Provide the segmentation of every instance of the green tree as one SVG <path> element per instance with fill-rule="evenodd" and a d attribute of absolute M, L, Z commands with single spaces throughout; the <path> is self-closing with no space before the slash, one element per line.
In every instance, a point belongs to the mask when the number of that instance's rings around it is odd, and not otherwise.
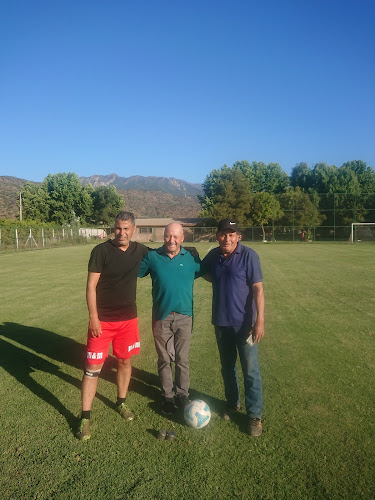
<path fill-rule="evenodd" d="M 78 225 L 86 222 L 112 224 L 114 218 L 123 207 L 124 202 L 122 196 L 118 194 L 115 186 L 102 187 L 95 189 L 89 184 L 83 187 L 76 173 L 59 173 L 53 175 L 49 174 L 40 185 L 30 183 L 26 183 L 22 191 L 24 217 L 43 222 L 53 222 L 60 225 L 66 224 L 73 225 Z"/>
<path fill-rule="evenodd" d="M 250 188 L 252 192 L 266 192 L 275 194 L 282 193 L 289 185 L 289 178 L 278 163 L 270 163 L 267 165 L 262 162 L 252 162 L 251 164 L 245 160 L 240 162 L 236 162 L 233 166 L 233 168 L 239 168 L 248 180 L 250 184 Z"/>
<path fill-rule="evenodd" d="M 199 217 L 209 218 L 216 223 L 222 218 L 233 217 L 242 225 L 249 223 L 249 215 L 251 194 L 248 181 L 239 168 L 228 168 L 225 164 L 222 169 L 212 171 L 203 184 L 204 197 L 199 197 L 202 209 Z"/>
<path fill-rule="evenodd" d="M 93 197 L 94 193 L 94 188 L 90 183 L 82 187 L 79 197 L 76 210 L 77 216 L 79 216 L 82 221 L 90 222 L 93 216 L 94 205 L 94 201 Z"/>
<path fill-rule="evenodd" d="M 326 216 L 319 213 L 319 197 L 317 193 L 309 194 L 302 191 L 298 185 L 296 188 L 289 188 L 284 194 L 280 195 L 280 201 L 284 214 L 282 218 L 279 222 L 279 225 L 288 226 L 292 226 L 303 232 L 307 233 L 309 239 L 312 237 L 311 228 L 315 226 L 320 226 L 326 218 Z"/>
<path fill-rule="evenodd" d="M 253 193 L 260 193 L 267 192 L 271 194 L 283 192 L 289 186 L 289 179 L 286 173 L 282 171 L 280 165 L 276 163 L 265 164 L 260 162 L 254 162 L 251 164 L 246 160 L 235 162 L 232 168 L 225 165 L 220 169 L 216 169 L 212 170 L 203 183 L 203 196 L 198 197 L 202 208 L 200 215 L 202 217 L 208 217 L 216 221 L 228 216 L 236 218 L 240 225 L 252 225 L 252 220 L 249 213 Z"/>
<path fill-rule="evenodd" d="M 303 191 L 307 192 L 313 188 L 313 176 L 311 168 L 309 167 L 307 163 L 301 162 L 294 167 L 291 172 L 290 179 L 290 185 L 295 188 L 298 187 Z"/>
<path fill-rule="evenodd" d="M 52 175 L 50 174 L 45 178 L 42 184 L 44 188 L 48 193 L 49 197 L 49 220 L 57 223 L 58 224 L 70 224 L 73 214 L 79 215 L 80 209 L 80 195 L 82 190 L 82 186 L 76 173 L 60 173 Z"/>
<path fill-rule="evenodd" d="M 21 191 L 22 203 L 22 212 L 23 218 L 43 222 L 49 222 L 49 208 L 50 200 L 48 192 L 43 185 L 26 182 Z"/>
<path fill-rule="evenodd" d="M 251 209 L 250 207 L 251 215 L 252 225 L 257 226 L 261 226 L 263 235 L 263 241 L 267 240 L 266 239 L 264 226 L 276 221 L 282 217 L 283 213 L 280 207 L 280 203 L 273 194 L 265 192 L 260 192 L 253 195 L 251 202 Z"/>
<path fill-rule="evenodd" d="M 207 175 L 205 180 L 202 185 L 204 196 L 197 196 L 202 206 L 202 209 L 205 209 L 205 203 L 207 202 L 209 206 L 213 201 L 221 189 L 221 183 L 223 180 L 230 179 L 232 174 L 232 170 L 225 163 L 221 169 L 214 169 Z"/>
<path fill-rule="evenodd" d="M 344 170 L 354 173 L 358 183 L 360 192 L 363 193 L 373 193 L 375 190 L 375 170 L 372 168 L 367 166 L 366 162 L 358 160 L 344 163 L 339 169 L 339 171 Z"/>
<path fill-rule="evenodd" d="M 112 225 L 118 212 L 122 210 L 124 203 L 123 197 L 119 194 L 114 186 L 100 186 L 94 190 L 92 194 L 93 200 L 93 222 L 98 224 L 102 223 L 103 224 Z"/>

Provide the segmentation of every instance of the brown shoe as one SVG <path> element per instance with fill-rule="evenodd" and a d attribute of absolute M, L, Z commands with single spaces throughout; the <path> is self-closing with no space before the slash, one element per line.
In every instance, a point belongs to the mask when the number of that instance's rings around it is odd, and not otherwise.
<path fill-rule="evenodd" d="M 227 421 L 231 420 L 231 419 L 235 413 L 237 413 L 240 409 L 240 405 L 227 405 L 224 410 L 222 416 L 223 420 Z"/>
<path fill-rule="evenodd" d="M 260 436 L 262 433 L 262 423 L 260 418 L 250 418 L 248 426 L 248 432 L 250 436 L 255 437 Z"/>

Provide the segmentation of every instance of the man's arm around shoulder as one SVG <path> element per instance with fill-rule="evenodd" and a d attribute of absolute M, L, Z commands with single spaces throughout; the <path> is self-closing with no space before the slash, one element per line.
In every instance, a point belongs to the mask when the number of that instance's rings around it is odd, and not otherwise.
<path fill-rule="evenodd" d="M 212 283 L 212 277 L 210 271 L 210 261 L 212 257 L 212 251 L 213 253 L 212 249 L 204 258 L 201 262 L 199 277 L 201 277 L 207 281 Z"/>
<path fill-rule="evenodd" d="M 140 268 L 138 272 L 138 278 L 142 278 L 146 276 L 150 273 L 150 258 L 155 250 L 153 249 L 149 249 L 148 253 L 145 254 L 141 262 Z"/>

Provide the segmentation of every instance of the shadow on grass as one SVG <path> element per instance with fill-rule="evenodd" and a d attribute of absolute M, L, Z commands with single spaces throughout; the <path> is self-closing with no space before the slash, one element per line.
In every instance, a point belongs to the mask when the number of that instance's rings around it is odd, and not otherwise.
<path fill-rule="evenodd" d="M 183 416 L 182 411 L 178 411 L 173 415 L 166 415 L 161 412 L 161 394 L 159 376 L 155 373 L 151 373 L 136 367 L 132 367 L 132 377 L 129 387 L 129 391 L 135 392 L 148 399 L 153 400 L 149 403 L 149 407 L 156 413 L 173 422 L 179 423 L 183 423 Z M 208 404 L 212 412 L 221 413 L 223 409 L 224 405 L 223 401 L 190 387 L 190 399 L 202 399 Z M 102 371 L 102 376 L 107 380 L 111 380 L 115 383 L 116 358 L 112 357 L 108 357 Z"/>
<path fill-rule="evenodd" d="M 84 365 L 85 359 L 86 346 L 71 339 L 40 328 L 30 327 L 15 323 L 6 322 L 0 325 L 0 365 L 12 376 L 38 397 L 54 408 L 66 419 L 70 428 L 74 430 L 78 421 L 76 416 L 60 402 L 57 397 L 32 377 L 33 372 L 40 371 L 51 374 L 81 390 L 81 378 L 76 378 L 64 372 L 61 368 L 61 364 L 67 365 L 82 370 Z M 161 414 L 160 405 L 161 396 L 159 378 L 156 374 L 145 371 L 139 368 L 133 367 L 129 390 L 135 392 L 148 399 L 153 400 L 148 404 L 154 412 Z M 192 388 L 190 388 L 190 399 L 201 399 L 207 402 L 213 412 L 220 413 L 223 407 L 223 401 Z M 109 356 L 105 361 L 100 378 L 116 384 L 116 358 Z M 96 397 L 111 409 L 115 409 L 115 402 L 97 392 Z M 169 417 L 171 421 L 181 422 L 181 413 Z M 243 426 L 239 420 L 238 424 L 241 429 Z M 241 415 L 237 415 L 240 420 Z"/>

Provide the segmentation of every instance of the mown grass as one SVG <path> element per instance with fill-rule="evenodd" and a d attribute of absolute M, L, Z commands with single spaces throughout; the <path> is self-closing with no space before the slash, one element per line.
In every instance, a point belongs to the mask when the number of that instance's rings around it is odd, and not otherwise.
<path fill-rule="evenodd" d="M 114 411 L 115 387 L 113 358 L 107 360 L 93 409 L 91 440 L 83 444 L 73 437 L 80 406 L 80 389 L 87 322 L 85 287 L 89 246 L 0 255 L 0 340 L 1 454 L 0 490 L 4 499 L 28 498 L 209 499 L 374 498 L 373 472 L 375 467 L 374 396 L 375 247 L 368 245 L 271 244 L 254 246 L 262 260 L 266 301 L 266 335 L 261 344 L 260 357 L 264 391 L 264 432 L 262 438 L 252 439 L 245 433 L 246 421 L 243 412 L 232 422 L 223 422 L 218 416 L 224 401 L 217 350 L 210 321 L 211 301 L 210 285 L 200 278 L 195 285 L 195 319 L 190 358 L 192 396 L 204 398 L 214 411 L 210 425 L 199 432 L 186 427 L 179 418 L 167 419 L 159 411 L 159 385 L 156 373 L 156 358 L 151 332 L 151 284 L 148 278 L 139 281 L 138 299 L 142 352 L 134 361 L 133 377 L 128 402 L 137 415 L 132 423 L 124 423 Z M 155 437 L 160 427 L 174 429 L 176 436 L 175 442 L 160 442 Z M 203 256 L 211 244 L 197 246 Z"/>

